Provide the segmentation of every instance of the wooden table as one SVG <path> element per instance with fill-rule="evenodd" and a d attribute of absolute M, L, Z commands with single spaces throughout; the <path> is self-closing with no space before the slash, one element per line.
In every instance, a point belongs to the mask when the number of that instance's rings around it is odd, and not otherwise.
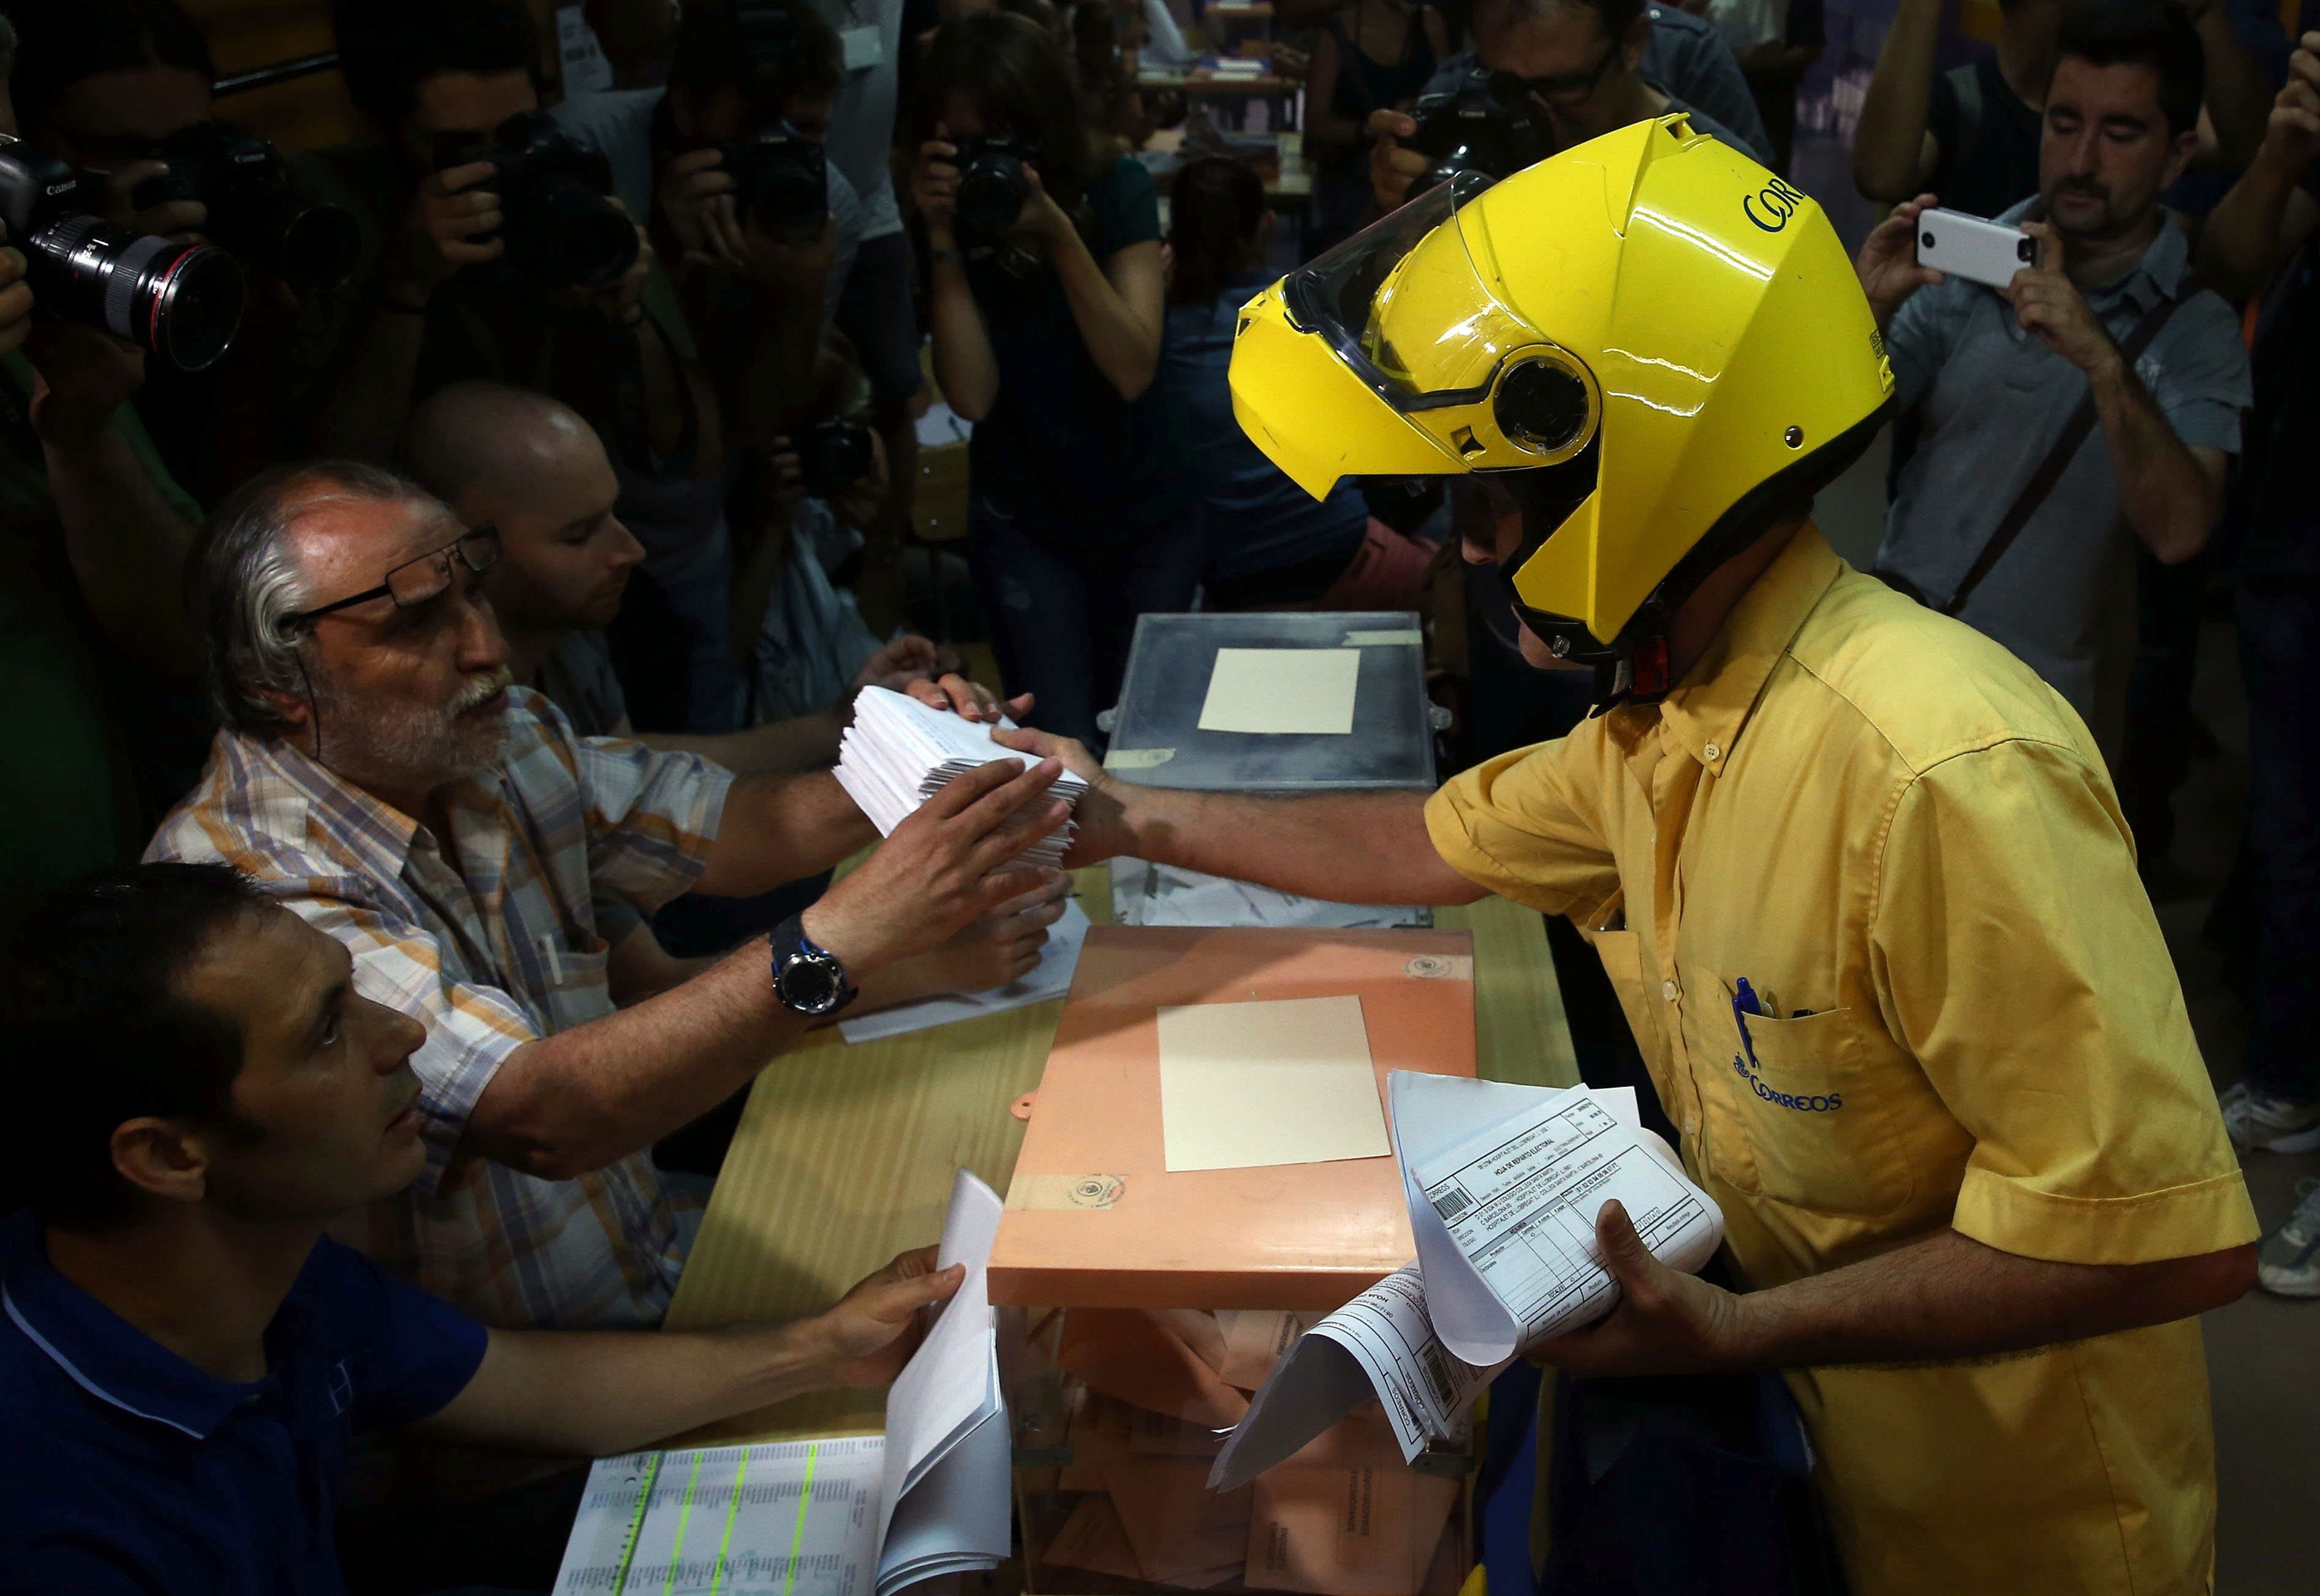
<path fill-rule="evenodd" d="M 758 1076 L 666 1319 L 670 1328 L 702 1328 L 751 1319 L 797 1317 L 822 1310 L 848 1286 L 899 1252 L 938 1238 L 955 1166 L 966 1166 L 1004 1193 L 1024 1129 L 1010 1106 L 1038 1084 L 1063 1003 L 1056 1001 L 849 1047 L 833 1030 L 819 1033 Z M 1545 1085 L 1575 1084 L 1578 1074 L 1540 916 L 1509 901 L 1489 897 L 1468 908 L 1436 911 L 1436 926 L 1473 932 L 1479 1073 L 1487 1078 Z M 883 1392 L 814 1393 L 699 1431 L 686 1441 L 787 1438 L 875 1430 L 883 1425 Z M 1110 922 L 1109 871 L 1099 867 L 1079 872 L 1074 892 L 1092 920 Z"/>

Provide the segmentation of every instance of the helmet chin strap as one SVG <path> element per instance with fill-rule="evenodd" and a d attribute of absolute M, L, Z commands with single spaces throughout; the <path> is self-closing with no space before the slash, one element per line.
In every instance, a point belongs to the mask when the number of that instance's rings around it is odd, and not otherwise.
<path fill-rule="evenodd" d="M 1590 716 L 1600 716 L 1624 703 L 1656 703 L 1672 689 L 1668 640 L 1664 630 L 1654 628 L 1628 645 L 1604 645 L 1577 619 L 1538 610 L 1526 604 L 1501 567 L 1497 586 L 1512 622 L 1541 638 L 1560 662 L 1593 667 L 1595 682 Z M 1500 637 L 1520 655 L 1519 635 L 1513 638 Z"/>

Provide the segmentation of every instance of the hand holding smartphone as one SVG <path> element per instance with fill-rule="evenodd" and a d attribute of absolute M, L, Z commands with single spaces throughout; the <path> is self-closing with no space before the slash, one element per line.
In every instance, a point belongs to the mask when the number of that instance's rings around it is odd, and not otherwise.
<path fill-rule="evenodd" d="M 1935 208 L 1924 211 L 1917 219 L 1917 262 L 1921 266 L 1999 289 L 2008 286 L 2017 272 L 2036 263 L 2036 241 L 2020 229 L 1952 210 Z"/>

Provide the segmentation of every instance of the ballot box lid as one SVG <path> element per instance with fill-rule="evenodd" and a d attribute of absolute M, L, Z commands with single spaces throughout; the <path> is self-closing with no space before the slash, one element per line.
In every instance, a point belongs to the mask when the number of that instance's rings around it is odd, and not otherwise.
<path fill-rule="evenodd" d="M 1391 1156 L 1243 1168 L 1168 1170 L 1162 1130 L 1158 1010 L 1169 1005 L 1356 995 L 1382 1103 L 1387 1073 L 1399 1068 L 1470 1077 L 1476 1074 L 1472 937 L 1464 931 L 1098 926 L 1090 931 L 1029 1116 L 988 1271 L 993 1302 L 1055 1307 L 1335 1309 L 1416 1256 L 1398 1164 Z"/>
<path fill-rule="evenodd" d="M 1427 694 L 1421 621 L 1415 612 L 1312 612 L 1150 613 L 1138 616 L 1118 705 L 1111 719 L 1106 770 L 1130 783 L 1177 788 L 1277 792 L 1384 788 L 1430 791 L 1436 785 L 1431 705 Z M 1360 657 L 1350 733 L 1324 733 L 1202 730 L 1201 722 L 1220 649 L 1358 649 Z"/>

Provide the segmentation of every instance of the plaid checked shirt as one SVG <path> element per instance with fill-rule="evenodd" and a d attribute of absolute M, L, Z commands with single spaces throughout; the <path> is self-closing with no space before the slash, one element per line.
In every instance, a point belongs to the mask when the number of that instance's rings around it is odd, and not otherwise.
<path fill-rule="evenodd" d="M 345 783 L 294 748 L 222 730 L 198 787 L 165 821 L 146 853 L 150 860 L 222 860 L 247 871 L 301 916 L 349 947 L 361 993 L 423 1021 L 429 1035 L 415 1056 L 428 1164 L 416 1183 L 367 1215 L 365 1247 L 389 1268 L 494 1327 L 652 1325 L 663 1317 L 683 1263 L 674 1211 L 644 1150 L 573 1181 L 541 1180 L 458 1150 L 468 1117 L 502 1061 L 520 1046 L 613 1011 L 594 898 L 623 899 L 648 913 L 696 880 L 720 821 L 730 774 L 695 757 L 657 753 L 632 740 L 578 738 L 547 698 L 520 687 L 512 689 L 507 762 L 496 783 L 462 783 L 452 791 L 456 871 L 429 829 Z"/>

